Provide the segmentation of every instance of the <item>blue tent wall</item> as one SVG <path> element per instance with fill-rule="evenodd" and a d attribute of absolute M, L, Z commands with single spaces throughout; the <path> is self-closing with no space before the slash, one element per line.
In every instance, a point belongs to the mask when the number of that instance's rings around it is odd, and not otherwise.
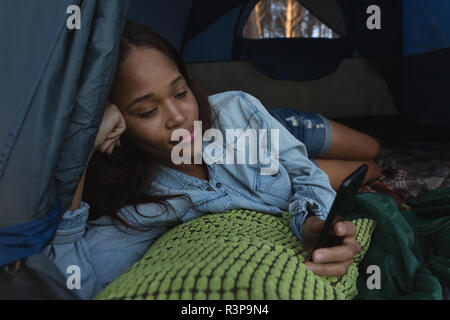
<path fill-rule="evenodd" d="M 0 37 L 10 40 L 1 42 L 0 77 L 0 209 L 0 266 L 41 251 L 53 237 L 57 222 L 62 212 L 70 207 L 73 195 L 78 184 L 100 123 L 109 90 L 115 70 L 118 44 L 126 18 L 128 2 L 119 0 L 42 0 L 38 1 L 16 0 L 3 0 L 0 4 Z M 65 26 L 69 15 L 66 11 L 70 5 L 78 5 L 81 9 L 81 30 L 70 30 Z"/>
<path fill-rule="evenodd" d="M 216 21 L 205 29 L 184 45 L 182 52 L 182 57 L 187 62 L 222 61 L 227 61 L 232 60 L 233 39 L 234 39 L 235 26 L 242 6 L 239 6 L 227 12 Z"/>
<path fill-rule="evenodd" d="M 448 94 L 448 88 L 450 84 L 450 0 L 403 0 L 403 18 L 404 50 L 403 73 L 404 115 L 411 119 L 422 122 L 445 125 L 450 125 L 450 104 Z"/>
<path fill-rule="evenodd" d="M 418 121 L 425 121 L 431 123 L 450 124 L 450 109 L 445 89 L 450 83 L 450 55 L 444 48 L 450 48 L 450 0 L 335 0 L 344 10 L 347 19 L 351 24 L 351 37 L 354 46 L 362 56 L 370 58 L 395 59 L 396 70 L 391 70 L 391 79 L 387 79 L 392 86 L 394 96 L 398 97 L 397 103 L 403 115 Z M 232 54 L 235 49 L 234 33 L 242 5 L 227 11 L 199 33 L 187 40 L 182 50 L 183 58 L 188 62 L 226 61 L 236 59 L 249 59 L 248 54 L 237 56 Z M 331 67 L 322 72 L 306 72 L 303 78 L 301 71 L 306 69 L 301 63 L 320 71 L 319 67 L 326 65 L 322 60 L 304 57 L 303 61 L 292 59 L 275 59 L 266 54 L 280 49 L 279 41 L 271 41 L 274 45 L 255 47 L 257 61 L 253 61 L 265 75 L 283 79 L 291 78 L 289 71 L 295 70 L 296 80 L 305 80 L 326 75 L 335 69 Z M 368 16 L 367 11 L 368 6 L 376 4 L 381 8 L 382 30 L 369 30 L 366 25 Z M 316 14 L 320 15 L 320 7 L 316 3 Z"/>
<path fill-rule="evenodd" d="M 148 25 L 172 43 L 176 48 L 180 50 L 182 44 L 194 1 L 190 0 L 130 0 L 130 7 L 127 15 L 127 19 L 139 24 Z"/>
<path fill-rule="evenodd" d="M 446 0 L 403 0 L 403 13 L 404 55 L 413 55 L 432 52 L 450 47 L 450 1 Z"/>

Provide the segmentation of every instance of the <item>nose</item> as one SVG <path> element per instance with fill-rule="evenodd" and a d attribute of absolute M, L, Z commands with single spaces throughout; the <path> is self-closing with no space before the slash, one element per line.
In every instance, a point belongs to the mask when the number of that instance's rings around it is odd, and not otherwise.
<path fill-rule="evenodd" d="M 168 102 L 165 109 L 167 113 L 166 118 L 166 126 L 168 129 L 172 129 L 182 125 L 185 121 L 186 117 L 182 111 L 179 106 L 172 102 Z"/>

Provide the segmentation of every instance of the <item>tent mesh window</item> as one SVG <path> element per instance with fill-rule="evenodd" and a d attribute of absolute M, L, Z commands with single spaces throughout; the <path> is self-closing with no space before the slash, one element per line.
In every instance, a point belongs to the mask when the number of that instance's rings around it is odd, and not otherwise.
<path fill-rule="evenodd" d="M 243 30 L 243 37 L 250 39 L 279 38 L 319 38 L 332 39 L 341 37 L 315 16 L 297 0 L 261 0 L 255 5 Z"/>

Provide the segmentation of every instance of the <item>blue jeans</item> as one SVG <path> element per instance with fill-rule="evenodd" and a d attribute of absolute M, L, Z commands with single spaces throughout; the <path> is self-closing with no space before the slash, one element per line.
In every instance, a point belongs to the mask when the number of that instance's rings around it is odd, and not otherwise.
<path fill-rule="evenodd" d="M 323 116 L 319 114 L 306 112 L 302 112 L 292 108 L 281 108 L 277 109 L 269 110 L 272 116 L 282 124 L 298 139 L 307 147 L 308 158 L 319 158 L 324 156 L 330 149 L 332 138 L 332 133 L 329 121 Z"/>

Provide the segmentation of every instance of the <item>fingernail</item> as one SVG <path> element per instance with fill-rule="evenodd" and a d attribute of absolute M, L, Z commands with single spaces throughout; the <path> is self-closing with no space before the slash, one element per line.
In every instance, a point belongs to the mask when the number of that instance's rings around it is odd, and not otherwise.
<path fill-rule="evenodd" d="M 323 253 L 319 252 L 314 255 L 316 260 L 321 260 L 323 257 Z"/>
<path fill-rule="evenodd" d="M 308 263 L 305 263 L 306 270 L 307 269 L 309 270 L 312 271 L 312 265 Z"/>

